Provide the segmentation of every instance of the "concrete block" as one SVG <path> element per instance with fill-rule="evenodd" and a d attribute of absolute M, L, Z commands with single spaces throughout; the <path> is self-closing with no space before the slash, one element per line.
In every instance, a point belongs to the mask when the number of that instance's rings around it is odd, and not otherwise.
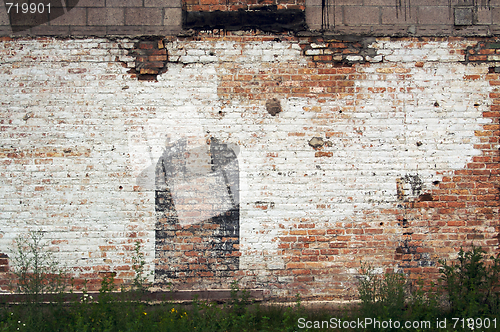
<path fill-rule="evenodd" d="M 84 8 L 91 7 L 105 7 L 106 5 L 106 0 L 79 0 L 79 1 L 76 7 L 80 7 Z"/>
<path fill-rule="evenodd" d="M 52 19 L 51 14 L 49 14 L 50 21 L 50 25 L 68 25 L 79 26 L 87 24 L 87 10 L 84 8 L 74 8 L 67 13 L 62 15 Z M 54 13 L 51 11 L 52 15 Z"/>
<path fill-rule="evenodd" d="M 106 0 L 106 7 L 143 7 L 143 0 Z"/>
<path fill-rule="evenodd" d="M 106 29 L 107 27 L 106 33 L 110 35 L 136 36 L 144 34 L 143 33 L 143 25 L 139 25 L 141 26 L 107 26 Z"/>
<path fill-rule="evenodd" d="M 418 8 L 418 23 L 422 25 L 426 25 L 430 24 L 435 25 L 453 25 L 453 18 L 450 14 L 449 6 L 423 6 Z"/>
<path fill-rule="evenodd" d="M 162 25 L 163 23 L 162 13 L 162 9 L 158 8 L 125 8 L 125 25 L 135 25 L 137 26 L 142 25 L 146 26 L 151 25 Z"/>
<path fill-rule="evenodd" d="M 491 9 L 491 15 L 492 21 L 495 26 L 500 26 L 500 8 L 498 7 L 496 7 Z"/>
<path fill-rule="evenodd" d="M 70 26 L 70 34 L 76 36 L 105 36 L 106 34 L 106 27 L 104 26 Z"/>
<path fill-rule="evenodd" d="M 405 11 L 404 9 L 400 10 L 395 7 L 381 7 L 381 22 L 383 25 L 404 24 L 404 25 L 415 24 L 417 23 L 417 7 L 411 7 Z"/>
<path fill-rule="evenodd" d="M 343 24 L 347 26 L 368 25 L 374 25 L 380 23 L 380 7 L 364 6 L 345 6 L 344 9 Z"/>
<path fill-rule="evenodd" d="M 182 9 L 179 7 L 170 7 L 168 8 L 164 8 L 163 25 L 168 26 L 177 26 L 181 27 L 182 23 Z"/>
<path fill-rule="evenodd" d="M 37 26 L 31 28 L 31 33 L 35 35 L 57 36 L 68 36 L 70 31 L 69 26 L 50 26 L 48 25 L 45 24 Z"/>
<path fill-rule="evenodd" d="M 165 7 L 172 8 L 178 8 L 182 7 L 182 5 L 181 0 L 144 0 L 144 7 L 154 7 L 161 8 Z"/>
<path fill-rule="evenodd" d="M 126 11 L 122 8 L 88 8 L 88 25 L 95 26 L 119 26 L 124 25 L 125 17 L 124 13 Z"/>
<path fill-rule="evenodd" d="M 475 16 L 474 7 L 470 6 L 466 6 L 462 7 L 454 7 L 454 24 L 457 26 L 464 26 L 473 25 L 475 21 Z"/>
<path fill-rule="evenodd" d="M 493 23 L 497 23 L 498 25 L 498 21 L 494 22 L 493 20 L 492 22 L 492 9 L 480 7 L 479 9 L 478 7 L 476 18 L 476 24 L 480 25 L 482 24 L 489 25 Z"/>

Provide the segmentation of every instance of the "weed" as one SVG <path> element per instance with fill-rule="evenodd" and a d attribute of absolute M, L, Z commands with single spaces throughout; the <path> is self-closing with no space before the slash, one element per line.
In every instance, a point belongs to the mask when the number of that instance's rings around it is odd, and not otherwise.
<path fill-rule="evenodd" d="M 406 277 L 402 274 L 396 273 L 376 274 L 371 266 L 362 264 L 362 273 L 358 290 L 360 295 L 361 305 L 361 313 L 367 317 L 386 318 L 402 318 L 405 306 L 405 290 L 407 286 L 407 282 Z"/>
<path fill-rule="evenodd" d="M 15 254 L 13 260 L 13 271 L 16 281 L 14 288 L 18 293 L 22 293 L 27 295 L 30 302 L 35 303 L 39 303 L 44 294 L 55 293 L 61 293 L 68 288 L 70 280 L 65 270 L 60 265 L 52 253 L 48 248 L 48 244 L 43 241 L 44 232 L 38 231 L 31 231 L 27 234 L 16 238 L 14 242 L 15 245 L 14 250 Z"/>
<path fill-rule="evenodd" d="M 458 262 L 454 263 L 448 265 L 446 261 L 439 261 L 442 265 L 441 271 L 443 275 L 441 280 L 447 294 L 451 312 L 455 314 L 459 314 L 463 317 L 480 317 L 490 314 L 499 312 L 500 306 L 500 293 L 499 289 L 500 283 L 500 255 L 489 257 L 491 264 L 485 263 L 485 251 L 481 248 L 473 246 L 471 250 L 466 252 L 462 248 L 459 252 L 458 257 Z"/>
<path fill-rule="evenodd" d="M 147 277 L 145 274 L 145 268 L 146 262 L 144 258 L 144 254 L 141 249 L 141 242 L 136 240 L 134 250 L 134 254 L 132 258 L 132 268 L 135 272 L 133 283 L 134 288 L 138 291 L 143 292 L 147 291 L 150 285 L 147 282 Z"/>

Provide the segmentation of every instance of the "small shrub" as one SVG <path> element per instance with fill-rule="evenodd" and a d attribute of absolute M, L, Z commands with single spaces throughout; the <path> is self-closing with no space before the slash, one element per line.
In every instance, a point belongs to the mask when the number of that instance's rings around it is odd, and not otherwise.
<path fill-rule="evenodd" d="M 68 288 L 70 279 L 65 271 L 48 248 L 48 243 L 43 241 L 44 232 L 38 231 L 31 231 L 27 234 L 16 238 L 14 242 L 13 273 L 16 278 L 16 282 L 13 288 L 19 293 L 26 294 L 31 302 L 38 303 L 44 294 L 57 293 L 61 293 Z"/>
<path fill-rule="evenodd" d="M 375 274 L 373 270 L 370 266 L 362 265 L 362 275 L 360 279 L 360 283 L 358 289 L 360 295 L 361 305 L 361 314 L 366 317 L 389 318 L 398 318 L 402 316 L 405 305 L 405 289 L 407 285 L 406 277 L 403 274 L 395 273 Z"/>
<path fill-rule="evenodd" d="M 486 315 L 499 313 L 500 278 L 500 256 L 490 256 L 490 264 L 485 263 L 485 252 L 482 248 L 473 246 L 471 250 L 466 252 L 462 248 L 459 252 L 458 257 L 458 262 L 449 264 L 445 261 L 439 261 L 442 265 L 441 271 L 443 275 L 441 279 L 448 298 L 450 309 L 453 314 L 459 314 L 463 317 L 480 317 Z"/>

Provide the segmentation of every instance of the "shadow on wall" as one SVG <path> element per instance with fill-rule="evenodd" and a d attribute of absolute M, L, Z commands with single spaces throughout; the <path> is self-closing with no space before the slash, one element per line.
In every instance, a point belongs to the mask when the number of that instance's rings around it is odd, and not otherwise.
<path fill-rule="evenodd" d="M 168 145 L 155 166 L 155 199 L 156 223 L 155 256 L 156 260 L 155 271 L 155 283 L 160 284 L 168 283 L 172 279 L 182 278 L 189 282 L 189 278 L 206 277 L 231 277 L 239 267 L 239 169 L 236 148 L 231 148 L 214 138 L 208 139 L 209 149 L 204 145 L 189 149 L 191 142 L 185 138 Z"/>
<path fill-rule="evenodd" d="M 78 4 L 79 0 L 53 0 L 49 1 L 45 0 L 35 1 L 11 1 L 3 0 L 13 33 L 29 29 L 46 23 L 66 14 Z"/>

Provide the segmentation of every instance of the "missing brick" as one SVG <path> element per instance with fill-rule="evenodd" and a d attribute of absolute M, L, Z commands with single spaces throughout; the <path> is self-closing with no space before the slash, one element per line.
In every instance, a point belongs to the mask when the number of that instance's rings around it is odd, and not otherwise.
<path fill-rule="evenodd" d="M 268 112 L 271 116 L 275 116 L 282 111 L 280 100 L 276 98 L 273 98 L 266 101 L 266 108 Z"/>
<path fill-rule="evenodd" d="M 130 51 L 129 55 L 135 57 L 135 67 L 128 72 L 131 74 L 135 74 L 138 80 L 153 81 L 157 81 L 157 76 L 167 71 L 168 57 L 168 52 L 165 47 L 162 39 L 153 38 L 151 39 L 146 39 L 138 41 L 135 45 L 133 50 Z"/>

